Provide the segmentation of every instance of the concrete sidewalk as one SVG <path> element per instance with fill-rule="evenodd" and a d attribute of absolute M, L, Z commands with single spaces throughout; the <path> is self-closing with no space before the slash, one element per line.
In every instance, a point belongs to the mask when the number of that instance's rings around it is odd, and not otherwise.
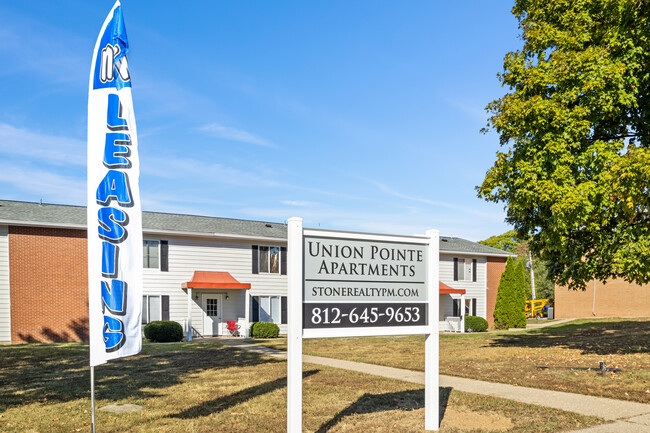
<path fill-rule="evenodd" d="M 519 331 L 537 329 L 543 328 L 560 324 L 576 320 L 576 319 L 572 318 L 563 319 L 547 320 L 544 319 L 540 320 L 527 320 L 526 328 L 509 328 L 508 331 Z M 504 332 L 502 331 L 496 331 L 499 332 Z"/>
<path fill-rule="evenodd" d="M 576 431 L 571 433 L 650 433 L 650 404 L 646 404 L 571 393 L 530 388 L 450 376 L 440 375 L 440 387 L 449 387 L 461 391 L 508 399 L 524 403 L 559 409 L 585 415 L 600 417 L 613 423 L 605 424 L 587 429 Z M 303 362 L 338 368 L 420 384 L 424 384 L 424 373 L 415 371 L 315 356 L 303 355 Z M 286 358 L 286 352 L 248 343 L 243 340 L 217 338 L 209 340 L 278 358 Z"/>

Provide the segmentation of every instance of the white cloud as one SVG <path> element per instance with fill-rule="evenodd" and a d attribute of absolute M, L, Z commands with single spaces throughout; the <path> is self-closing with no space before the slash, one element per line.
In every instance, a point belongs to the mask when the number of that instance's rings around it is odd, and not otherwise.
<path fill-rule="evenodd" d="M 307 208 L 311 207 L 322 206 L 322 204 L 315 202 L 308 201 L 292 200 L 285 200 L 280 202 L 288 206 Z"/>
<path fill-rule="evenodd" d="M 19 128 L 6 124 L 0 123 L 0 154 L 11 156 L 24 156 L 47 163 L 57 165 L 67 165 L 84 166 L 86 163 L 86 142 L 73 138 L 50 135 Z"/>
<path fill-rule="evenodd" d="M 212 123 L 198 128 L 198 130 L 210 136 L 245 143 L 261 146 L 263 147 L 276 148 L 277 146 L 265 139 L 248 132 L 234 128 L 221 125 L 217 123 Z"/>
<path fill-rule="evenodd" d="M 505 214 L 502 212 L 485 212 L 471 208 L 450 203 L 437 201 L 419 197 L 411 196 L 402 193 L 391 188 L 386 185 L 374 180 L 367 180 L 371 183 L 375 185 L 383 192 L 392 196 L 410 201 L 416 202 L 433 206 L 445 208 L 459 212 L 479 216 L 482 218 L 498 221 L 503 221 Z"/>
<path fill-rule="evenodd" d="M 212 163 L 189 158 L 163 157 L 145 157 L 141 156 L 141 171 L 143 175 L 152 176 L 174 180 L 176 186 L 187 182 L 196 184 L 197 180 L 209 187 L 217 184 L 234 185 L 244 187 L 278 187 L 282 185 L 277 182 L 250 172 L 216 163 Z"/>
<path fill-rule="evenodd" d="M 0 183 L 10 185 L 12 193 L 19 193 L 22 198 L 23 194 L 33 195 L 37 195 L 45 201 L 56 203 L 64 203 L 69 204 L 86 202 L 86 182 L 85 177 L 81 179 L 27 166 L 18 166 L 13 163 L 6 163 L 0 163 Z"/>

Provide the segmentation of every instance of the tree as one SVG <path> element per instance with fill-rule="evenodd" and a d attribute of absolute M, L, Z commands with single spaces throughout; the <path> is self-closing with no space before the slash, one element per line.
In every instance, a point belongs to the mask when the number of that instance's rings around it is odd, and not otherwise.
<path fill-rule="evenodd" d="M 525 312 L 525 296 L 524 281 L 523 266 L 520 261 L 518 265 L 515 264 L 516 258 L 508 257 L 505 270 L 501 276 L 497 294 L 497 298 L 495 308 L 493 315 L 494 319 L 494 325 L 496 329 L 505 329 L 519 327 L 525 327 L 526 323 Z"/>
<path fill-rule="evenodd" d="M 525 312 L 526 296 L 525 281 L 526 283 L 526 276 L 522 259 L 518 260 L 515 269 L 515 276 L 514 281 L 515 281 L 513 293 L 513 327 L 518 328 L 526 328 L 526 316 Z"/>
<path fill-rule="evenodd" d="M 514 230 L 498 235 L 492 236 L 478 243 L 488 246 L 501 249 L 516 254 L 523 263 L 528 263 L 529 251 L 529 242 L 520 240 Z M 533 270 L 535 275 L 536 299 L 550 298 L 554 298 L 555 285 L 548 275 L 548 263 L 543 260 L 533 251 Z M 525 283 L 526 299 L 532 299 L 532 291 L 530 274 L 528 270 L 525 274 Z"/>
<path fill-rule="evenodd" d="M 517 236 L 516 231 L 512 230 L 507 232 L 500 235 L 492 236 L 482 241 L 480 241 L 477 243 L 496 248 L 509 252 L 514 252 L 521 241 Z"/>
<path fill-rule="evenodd" d="M 533 270 L 535 277 L 535 283 L 536 299 L 555 298 L 555 286 L 554 282 L 549 276 L 548 268 L 551 267 L 549 263 L 543 260 L 533 251 L 532 253 L 533 263 Z M 526 285 L 526 299 L 532 299 L 532 284 L 530 274 L 530 268 L 528 268 L 530 243 L 525 241 L 518 245 L 514 252 L 525 265 L 527 269 L 525 273 Z"/>
<path fill-rule="evenodd" d="M 502 150 L 498 152 L 496 161 L 477 190 L 480 198 L 506 204 L 508 222 L 514 226 L 520 240 L 532 235 L 531 246 L 542 259 L 550 263 L 549 276 L 557 282 L 575 289 L 585 287 L 585 283 L 593 278 L 604 280 L 617 277 L 640 284 L 650 282 L 650 7 L 644 0 L 563 0 L 545 1 L 517 0 L 513 9 L 522 30 L 523 48 L 506 55 L 499 79 L 510 92 L 485 107 L 490 115 L 486 130 L 494 129 L 499 134 Z"/>

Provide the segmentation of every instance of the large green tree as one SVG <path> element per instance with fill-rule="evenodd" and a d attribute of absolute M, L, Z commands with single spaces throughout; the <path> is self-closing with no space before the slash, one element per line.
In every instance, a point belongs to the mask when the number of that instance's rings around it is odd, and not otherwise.
<path fill-rule="evenodd" d="M 508 222 L 512 223 L 522 240 L 532 235 L 531 246 L 550 266 L 550 276 L 559 283 L 574 288 L 584 288 L 586 282 L 594 277 L 601 280 L 620 277 L 630 282 L 647 283 L 650 277 L 650 2 L 641 0 L 517 0 L 513 9 L 520 25 L 523 47 L 506 55 L 499 79 L 509 92 L 486 107 L 490 115 L 487 130 L 494 129 L 499 134 L 502 148 L 482 184 L 477 188 L 479 197 L 506 204 Z"/>
<path fill-rule="evenodd" d="M 478 242 L 478 243 L 496 248 L 516 254 L 519 259 L 523 263 L 529 263 L 529 242 L 520 240 L 514 230 L 512 230 L 502 234 L 493 236 Z M 533 268 L 535 283 L 536 299 L 550 298 L 554 298 L 555 285 L 548 275 L 548 263 L 542 260 L 534 251 L 532 255 L 533 261 Z M 525 280 L 526 299 L 532 299 L 532 284 L 529 270 L 525 272 Z"/>
<path fill-rule="evenodd" d="M 481 244 L 513 253 L 517 248 L 520 245 L 521 241 L 518 237 L 516 231 L 511 230 L 500 235 L 492 236 L 484 240 L 477 242 Z"/>

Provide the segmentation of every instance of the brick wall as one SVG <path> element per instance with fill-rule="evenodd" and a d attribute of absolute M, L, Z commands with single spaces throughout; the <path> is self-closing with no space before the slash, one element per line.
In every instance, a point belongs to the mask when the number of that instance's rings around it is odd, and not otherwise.
<path fill-rule="evenodd" d="M 9 226 L 9 255 L 11 302 L 11 333 L 12 343 L 88 341 L 88 300 L 87 251 L 86 230 Z"/>
<path fill-rule="evenodd" d="M 503 257 L 488 257 L 487 264 L 487 279 L 486 302 L 487 306 L 486 311 L 486 317 L 491 328 L 494 326 L 494 321 L 493 314 L 496 302 L 498 288 L 501 276 L 505 269 L 507 258 Z"/>
<path fill-rule="evenodd" d="M 555 318 L 617 317 L 629 317 L 650 316 L 650 285 L 638 286 L 618 279 L 609 281 L 605 284 L 597 281 L 595 291 L 595 309 L 594 305 L 594 281 L 588 282 L 585 291 L 575 291 L 559 286 L 555 286 Z"/>

